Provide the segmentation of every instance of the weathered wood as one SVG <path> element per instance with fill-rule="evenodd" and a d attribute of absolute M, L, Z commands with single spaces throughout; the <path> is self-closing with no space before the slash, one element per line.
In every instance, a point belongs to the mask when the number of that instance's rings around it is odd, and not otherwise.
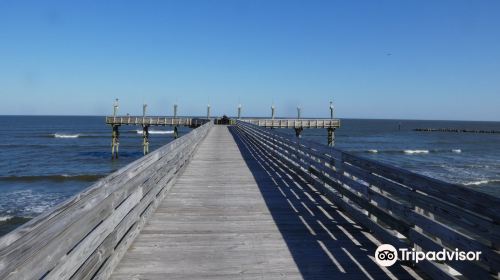
<path fill-rule="evenodd" d="M 329 147 L 301 139 L 299 143 L 291 136 L 243 122 L 237 122 L 238 128 L 252 144 L 271 156 L 277 162 L 284 162 L 284 168 L 288 168 L 307 178 L 326 194 L 333 191 L 329 197 L 367 228 L 375 232 L 377 236 L 383 240 L 392 240 L 393 245 L 402 242 L 409 248 L 421 245 L 429 245 L 426 239 L 419 237 L 415 234 L 417 228 L 431 237 L 444 242 L 441 246 L 448 249 L 479 250 L 483 252 L 480 266 L 471 266 L 450 261 L 448 265 L 463 273 L 464 276 L 471 276 L 476 269 L 480 269 L 482 274 L 493 277 L 500 266 L 498 249 L 500 199 L 461 186 L 457 186 L 357 156 Z M 430 270 L 429 275 L 449 276 L 446 266 L 426 262 L 418 265 Z M 399 232 L 398 237 L 390 233 L 393 228 Z M 401 234 L 406 238 L 400 241 Z M 430 246 L 419 246 L 424 249 Z M 368 218 L 373 216 L 375 220 Z"/>
<path fill-rule="evenodd" d="M 388 277 L 387 273 L 376 265 L 371 257 L 376 246 L 367 236 L 374 237 L 368 232 L 361 233 L 358 225 L 347 219 L 329 202 L 289 168 L 279 169 L 274 161 L 268 158 L 233 128 L 230 133 L 226 126 L 215 126 L 202 144 L 182 175 L 132 245 L 112 275 L 112 279 L 327 279 L 343 277 L 383 279 Z M 388 270 L 398 278 L 413 278 L 410 274 L 399 265 Z M 353 255 L 354 262 L 345 251 Z"/>
<path fill-rule="evenodd" d="M 185 117 L 179 117 L 153 116 L 149 117 L 137 116 L 110 116 L 105 119 L 106 124 L 114 126 L 126 125 L 145 126 L 179 126 L 198 127 L 210 121 L 210 119 L 197 118 Z"/>
<path fill-rule="evenodd" d="M 340 128 L 340 119 L 260 119 L 244 118 L 238 120 L 244 122 L 249 123 L 263 127 L 270 128 Z"/>
<path fill-rule="evenodd" d="M 135 223 L 130 217 L 138 217 L 134 210 L 141 204 L 152 204 L 147 200 L 158 200 L 157 193 L 149 194 L 155 187 L 163 189 L 162 182 L 166 184 L 178 175 L 179 169 L 184 166 L 198 144 L 204 137 L 211 126 L 211 122 L 206 125 L 192 131 L 183 137 L 175 140 L 154 152 L 130 164 L 96 183 L 92 186 L 56 207 L 52 210 L 34 219 L 30 222 L 0 239 L 0 278 L 7 279 L 68 279 L 86 263 L 90 267 L 99 268 L 106 259 L 102 254 L 110 251 L 105 246 L 110 246 L 122 239 L 128 228 L 116 229 L 121 225 Z"/>

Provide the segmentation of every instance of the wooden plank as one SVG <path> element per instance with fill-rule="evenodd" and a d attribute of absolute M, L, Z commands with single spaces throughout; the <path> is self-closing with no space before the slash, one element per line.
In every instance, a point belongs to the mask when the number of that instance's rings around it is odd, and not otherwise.
<path fill-rule="evenodd" d="M 253 151 L 245 148 L 243 140 L 233 135 L 223 126 L 215 126 L 192 159 L 169 193 L 135 240 L 112 275 L 110 279 L 250 279 L 259 278 L 272 279 L 276 274 L 284 278 L 329 279 L 348 275 L 355 278 L 370 277 L 375 279 L 386 278 L 387 274 L 374 263 L 371 257 L 376 246 L 367 239 L 360 237 L 359 227 L 346 220 L 329 204 L 320 199 L 317 193 L 304 194 L 306 187 L 302 181 L 288 179 L 288 174 L 279 174 L 267 167 L 272 161 L 259 158 Z M 410 278 L 406 271 L 395 267 L 393 273 L 403 278 Z M 358 246 L 344 230 L 351 232 L 363 243 Z M 339 248 L 344 248 L 353 255 L 358 265 Z M 330 220 L 326 215 L 332 215 L 334 220 Z M 328 232 L 337 239 L 332 239 Z"/>
<path fill-rule="evenodd" d="M 158 182 L 155 165 L 163 164 L 164 168 L 173 167 L 170 163 L 175 164 L 170 160 L 176 157 L 182 162 L 183 157 L 177 157 L 180 153 L 188 157 L 183 147 L 192 146 L 200 141 L 211 124 L 194 131 L 174 141 L 103 179 L 86 190 L 48 212 L 36 218 L 24 226 L 0 239 L 0 275 L 17 279 L 38 279 L 42 277 L 58 279 L 68 279 L 93 253 L 100 254 L 95 249 L 103 243 L 126 214 L 142 199 L 143 195 L 154 183 Z M 149 173 L 144 170 L 150 168 Z"/>
<path fill-rule="evenodd" d="M 238 122 L 238 126 L 253 145 L 262 149 L 277 161 L 285 161 L 287 167 L 307 178 L 320 189 L 329 190 L 324 184 L 330 185 L 341 198 L 331 196 L 336 203 L 349 211 L 361 223 L 373 229 L 380 225 L 367 218 L 363 211 L 356 213 L 350 203 L 355 202 L 363 209 L 373 213 L 382 222 L 388 221 L 382 213 L 389 211 L 395 218 L 404 222 L 408 221 L 432 236 L 445 242 L 446 246 L 454 246 L 466 250 L 478 249 L 482 251 L 485 257 L 481 260 L 494 274 L 500 265 L 500 255 L 494 248 L 498 248 L 499 226 L 496 212 L 498 199 L 461 187 L 458 195 L 446 193 L 449 184 L 406 171 L 402 172 L 397 168 L 351 155 L 340 150 L 327 148 L 301 140 L 299 146 L 292 136 L 256 127 L 250 124 Z M 419 265 L 429 270 L 430 275 L 452 276 L 445 271 L 446 267 L 433 263 L 427 262 Z M 467 265 L 461 265 L 458 270 L 469 276 L 474 275 L 474 268 L 469 269 Z M 415 230 L 408 231 L 410 225 L 406 224 L 406 230 L 398 230 L 408 238 L 408 233 Z M 415 212 L 414 207 L 425 210 L 425 214 Z M 443 226 L 438 221 L 446 222 L 453 229 Z M 383 212 L 374 211 L 373 207 L 383 209 Z M 440 191 L 440 185 L 446 186 Z M 425 242 L 420 237 L 418 242 Z M 465 205 L 472 205 L 469 209 Z M 375 204 L 365 202 L 376 202 Z"/>

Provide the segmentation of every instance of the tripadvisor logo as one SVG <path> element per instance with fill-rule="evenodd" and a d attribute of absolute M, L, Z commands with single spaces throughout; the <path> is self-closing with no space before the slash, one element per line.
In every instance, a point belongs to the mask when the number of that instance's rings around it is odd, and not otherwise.
<path fill-rule="evenodd" d="M 396 262 L 398 258 L 397 251 L 395 247 L 389 244 L 383 244 L 379 246 L 375 252 L 375 259 L 376 261 L 379 265 L 387 267 L 387 266 L 391 266 Z"/>
<path fill-rule="evenodd" d="M 378 265 L 387 267 L 395 264 L 398 259 L 402 261 L 412 261 L 416 263 L 423 260 L 436 261 L 478 261 L 482 252 L 478 251 L 460 251 L 457 249 L 453 250 L 430 251 L 424 252 L 415 250 L 414 248 L 410 250 L 406 248 L 401 248 L 398 250 L 393 246 L 389 244 L 382 244 L 375 250 L 375 259 Z"/>

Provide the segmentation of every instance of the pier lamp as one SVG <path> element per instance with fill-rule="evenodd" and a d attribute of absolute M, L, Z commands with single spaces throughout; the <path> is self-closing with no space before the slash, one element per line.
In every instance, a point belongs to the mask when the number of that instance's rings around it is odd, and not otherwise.
<path fill-rule="evenodd" d="M 242 106 L 240 103 L 238 106 L 238 117 L 236 118 L 240 119 L 241 117 L 241 112 Z"/>
<path fill-rule="evenodd" d="M 330 101 L 330 106 L 329 107 L 330 111 L 331 119 L 333 119 L 333 109 L 334 111 L 333 101 Z"/>
<path fill-rule="evenodd" d="M 275 117 L 275 108 L 274 103 L 271 107 L 272 115 L 272 119 L 276 118 Z"/>
<path fill-rule="evenodd" d="M 176 104 L 175 103 L 173 107 L 174 111 L 174 120 L 177 116 L 177 111 L 178 105 Z"/>
<path fill-rule="evenodd" d="M 207 119 L 211 118 L 210 117 L 210 104 L 207 104 Z"/>
<path fill-rule="evenodd" d="M 114 110 L 113 111 L 113 117 L 117 117 L 116 116 L 119 106 L 119 100 L 120 99 L 116 98 L 114 103 L 113 106 Z"/>
<path fill-rule="evenodd" d="M 300 119 L 301 117 L 301 110 L 300 106 L 297 106 L 297 119 Z"/>

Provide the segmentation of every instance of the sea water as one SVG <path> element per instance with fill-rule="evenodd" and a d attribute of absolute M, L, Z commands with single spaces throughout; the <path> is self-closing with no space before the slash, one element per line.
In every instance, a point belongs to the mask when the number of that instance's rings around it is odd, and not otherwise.
<path fill-rule="evenodd" d="M 120 160 L 111 160 L 111 128 L 105 124 L 105 117 L 31 116 L 0 116 L 0 236 L 84 189 L 99 179 L 142 156 L 142 131 L 137 126 L 120 126 Z M 343 119 L 341 128 L 336 130 L 336 147 L 428 176 L 450 182 L 467 186 L 500 197 L 500 134 L 484 134 L 441 132 L 415 132 L 414 128 L 448 128 L 500 130 L 500 122 L 421 121 L 393 120 L 365 120 Z M 150 147 L 151 151 L 173 140 L 173 132 L 171 127 L 152 127 L 150 131 Z M 327 129 L 304 129 L 303 138 L 327 144 Z M 190 128 L 180 127 L 179 132 L 180 136 L 189 132 Z M 279 131 L 294 135 L 294 130 L 280 129 Z"/>

